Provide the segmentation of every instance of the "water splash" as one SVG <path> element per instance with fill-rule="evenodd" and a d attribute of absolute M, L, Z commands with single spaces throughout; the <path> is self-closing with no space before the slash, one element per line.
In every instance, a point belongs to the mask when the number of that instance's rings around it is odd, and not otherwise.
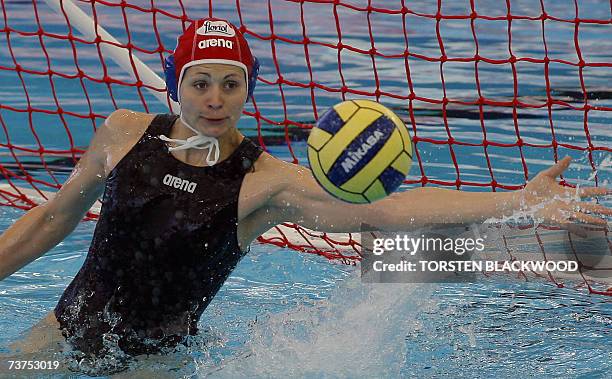
<path fill-rule="evenodd" d="M 358 272 L 354 272 L 329 299 L 318 302 L 313 306 L 301 305 L 289 311 L 269 315 L 257 321 L 252 327 L 252 335 L 243 349 L 215 366 L 205 361 L 199 362 L 198 373 L 200 377 L 212 376 L 217 377 L 391 377 L 398 377 L 406 359 L 405 341 L 406 333 L 416 327 L 414 320 L 418 310 L 429 297 L 433 287 L 429 285 L 411 284 L 371 284 L 361 283 Z"/>
<path fill-rule="evenodd" d="M 602 163 L 596 164 L 596 165 L 595 169 L 588 178 L 587 181 L 593 181 L 600 170 L 608 168 L 612 168 L 612 155 L 606 155 L 602 161 L 600 162 Z"/>

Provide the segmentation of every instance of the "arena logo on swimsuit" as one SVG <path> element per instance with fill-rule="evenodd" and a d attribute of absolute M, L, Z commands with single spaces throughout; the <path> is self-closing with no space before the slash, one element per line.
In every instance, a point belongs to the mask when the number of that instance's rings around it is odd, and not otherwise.
<path fill-rule="evenodd" d="M 173 176 L 170 174 L 166 174 L 163 179 L 163 184 L 168 185 L 168 186 L 192 193 L 196 190 L 197 183 L 186 180 Z"/>

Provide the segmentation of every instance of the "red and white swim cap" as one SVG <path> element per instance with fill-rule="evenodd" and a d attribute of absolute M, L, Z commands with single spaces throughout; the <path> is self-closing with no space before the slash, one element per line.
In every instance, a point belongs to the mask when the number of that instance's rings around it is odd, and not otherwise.
<path fill-rule="evenodd" d="M 247 93 L 251 95 L 253 88 L 252 77 L 255 61 L 247 42 L 240 30 L 226 20 L 215 18 L 205 18 L 193 22 L 178 39 L 176 48 L 174 52 L 175 78 L 178 78 L 177 85 L 177 95 L 180 103 L 180 84 L 186 68 L 203 63 L 216 63 L 233 65 L 242 68 L 245 73 L 245 78 L 247 85 Z"/>

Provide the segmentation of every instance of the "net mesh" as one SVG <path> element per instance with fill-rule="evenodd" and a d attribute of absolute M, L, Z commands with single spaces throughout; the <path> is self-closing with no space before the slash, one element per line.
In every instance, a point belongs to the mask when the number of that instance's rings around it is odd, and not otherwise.
<path fill-rule="evenodd" d="M 137 68 L 136 57 L 160 74 L 164 55 L 170 54 L 178 31 L 185 29 L 191 19 L 208 15 L 226 18 L 239 26 L 263 65 L 254 99 L 244 110 L 244 130 L 272 154 L 287 156 L 294 163 L 305 164 L 304 139 L 314 122 L 329 106 L 348 98 L 371 98 L 389 105 L 402 117 L 411 130 L 415 151 L 415 164 L 403 187 L 428 186 L 495 191 L 520 189 L 535 171 L 569 153 L 588 171 L 590 185 L 601 185 L 602 164 L 612 149 L 605 131 L 611 125 L 611 92 L 605 88 L 612 65 L 610 41 L 612 2 L 488 1 L 449 2 L 284 0 L 262 2 L 116 1 L 73 1 L 97 25 L 104 27 L 116 40 L 97 35 L 93 38 L 84 38 L 67 9 L 68 1 L 2 1 L 0 36 L 2 95 L 0 102 L 0 205 L 29 209 L 44 201 L 59 188 L 84 151 L 96 128 L 110 112 L 120 107 L 149 112 L 166 112 L 170 102 L 161 103 L 153 94 L 165 94 L 165 87 L 145 81 Z M 294 224 L 283 224 L 258 240 L 351 263 L 359 260 L 360 242 L 354 234 L 333 235 L 311 231 Z M 110 45 L 129 51 L 129 68 L 121 67 L 104 52 Z M 98 216 L 93 209 L 86 217 L 93 220 Z M 52 10 L 48 3 L 60 4 L 59 11 Z M 594 292 L 586 278 L 583 283 Z"/>

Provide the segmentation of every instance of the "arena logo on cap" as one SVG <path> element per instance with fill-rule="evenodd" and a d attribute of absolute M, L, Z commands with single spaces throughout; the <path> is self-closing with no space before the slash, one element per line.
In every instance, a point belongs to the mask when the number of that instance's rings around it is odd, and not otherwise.
<path fill-rule="evenodd" d="M 222 36 L 231 37 L 235 36 L 235 31 L 227 22 L 223 21 L 205 21 L 201 27 L 197 29 L 196 33 L 200 35 L 213 36 Z"/>
<path fill-rule="evenodd" d="M 205 49 L 211 47 L 221 47 L 231 49 L 233 49 L 233 42 L 229 40 L 219 38 L 217 39 L 212 39 L 202 40 L 198 42 L 198 47 L 201 49 Z"/>

